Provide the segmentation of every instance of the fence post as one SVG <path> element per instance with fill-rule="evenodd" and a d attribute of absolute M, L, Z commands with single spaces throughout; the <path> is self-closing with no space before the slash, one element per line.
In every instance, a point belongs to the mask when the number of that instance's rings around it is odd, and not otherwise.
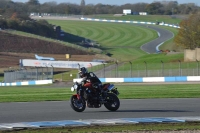
<path fill-rule="evenodd" d="M 104 69 L 104 79 L 105 77 L 105 63 L 103 63 Z"/>
<path fill-rule="evenodd" d="M 179 76 L 183 75 L 181 73 L 181 61 L 179 60 L 178 59 L 179 63 Z"/>
<path fill-rule="evenodd" d="M 38 80 L 38 67 L 36 67 L 36 80 Z"/>
<path fill-rule="evenodd" d="M 146 78 L 147 76 L 147 65 L 146 61 L 144 61 L 145 65 L 145 66 Z"/>
<path fill-rule="evenodd" d="M 132 76 L 132 62 L 130 60 L 129 64 L 130 62 L 130 66 L 131 78 Z"/>
<path fill-rule="evenodd" d="M 48 66 L 46 66 L 47 70 L 47 79 L 48 81 L 48 77 L 49 73 L 48 70 Z"/>
<path fill-rule="evenodd" d="M 43 67 L 41 67 L 42 69 L 42 81 L 43 79 Z"/>
<path fill-rule="evenodd" d="M 52 78 L 52 82 L 54 79 L 54 74 L 53 76 L 54 68 L 51 64 L 52 69 L 51 72 Z"/>
<path fill-rule="evenodd" d="M 164 76 L 164 63 L 161 59 L 162 67 L 162 76 Z"/>
<path fill-rule="evenodd" d="M 196 58 L 197 64 L 197 76 L 199 76 L 199 62 Z"/>
<path fill-rule="evenodd" d="M 27 70 L 24 66 L 25 72 L 25 78 L 24 76 L 23 80 L 27 80 L 27 74 L 28 76 L 27 71 Z M 24 70 L 23 73 L 24 75 Z"/>

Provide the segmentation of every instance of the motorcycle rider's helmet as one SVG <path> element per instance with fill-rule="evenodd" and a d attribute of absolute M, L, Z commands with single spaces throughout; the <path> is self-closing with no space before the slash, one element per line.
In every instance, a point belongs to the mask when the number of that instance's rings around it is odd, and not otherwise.
<path fill-rule="evenodd" d="M 83 67 L 79 69 L 79 75 L 82 79 L 88 72 L 88 70 L 84 67 Z"/>

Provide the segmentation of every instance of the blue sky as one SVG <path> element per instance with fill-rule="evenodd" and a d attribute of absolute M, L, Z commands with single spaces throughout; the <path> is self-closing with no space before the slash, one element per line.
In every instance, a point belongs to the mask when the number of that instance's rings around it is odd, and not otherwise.
<path fill-rule="evenodd" d="M 128 3 L 134 3 L 132 4 L 142 2 L 147 3 L 151 3 L 155 1 L 153 0 L 85 0 L 86 4 L 97 4 L 99 3 L 113 5 L 120 5 Z M 81 0 L 39 0 L 39 1 L 41 4 L 45 2 L 56 1 L 57 3 L 61 3 L 66 2 L 80 4 Z M 179 4 L 186 3 L 194 3 L 199 6 L 200 6 L 200 0 L 177 0 Z M 11 1 L 18 2 L 26 2 L 30 0 L 13 0 Z M 164 0 L 165 1 L 171 1 L 169 0 Z M 159 0 L 161 1 L 163 1 L 161 0 Z M 175 0 L 171 0 L 173 1 Z"/>

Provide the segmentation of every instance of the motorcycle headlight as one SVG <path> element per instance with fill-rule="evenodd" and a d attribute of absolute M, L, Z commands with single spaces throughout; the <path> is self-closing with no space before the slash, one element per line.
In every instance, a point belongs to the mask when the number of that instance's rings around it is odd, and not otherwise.
<path fill-rule="evenodd" d="M 75 84 L 72 88 L 71 86 L 71 90 L 72 92 L 75 91 L 78 87 L 79 86 Z"/>
<path fill-rule="evenodd" d="M 74 90 L 74 87 L 71 87 L 71 91 L 74 92 L 75 88 Z"/>

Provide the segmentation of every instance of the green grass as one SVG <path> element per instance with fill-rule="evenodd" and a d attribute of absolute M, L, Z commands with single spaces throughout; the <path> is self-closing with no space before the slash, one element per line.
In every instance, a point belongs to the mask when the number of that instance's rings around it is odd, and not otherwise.
<path fill-rule="evenodd" d="M 109 53 L 113 54 L 112 57 L 117 59 L 120 60 L 126 60 L 135 59 L 145 54 L 147 54 L 146 53 L 139 49 L 141 45 L 150 41 L 153 40 L 158 37 L 157 33 L 153 30 L 147 28 L 132 24 L 118 23 L 109 23 L 85 21 L 76 21 L 56 20 L 47 20 L 52 24 L 60 25 L 64 31 L 79 36 L 93 40 L 99 43 L 104 51 L 104 53 Z"/>
<path fill-rule="evenodd" d="M 48 20 L 49 22 L 53 24 L 60 25 L 64 31 L 68 32 L 75 35 L 83 37 L 88 38 L 97 42 L 100 44 L 104 54 L 109 53 L 113 54 L 112 57 L 118 61 L 129 61 L 137 59 L 146 55 L 146 53 L 140 49 L 140 46 L 158 37 L 156 32 L 146 27 L 144 27 L 132 24 L 122 23 L 97 22 L 87 21 L 77 21 L 55 20 Z M 167 41 L 162 45 L 161 44 L 160 49 L 165 50 L 172 50 L 179 51 L 183 52 L 182 48 L 178 47 L 173 41 L 173 37 L 171 39 Z M 118 17 L 118 19 L 126 18 L 125 19 L 126 21 L 127 17 L 134 17 L 138 20 L 143 19 L 141 20 L 146 21 L 145 17 L 155 19 L 156 17 L 160 18 L 169 19 L 170 22 L 173 22 L 175 20 L 167 16 L 163 16 L 157 15 L 159 16 L 128 16 Z M 166 29 L 170 31 L 176 36 L 178 32 L 178 29 L 164 26 L 158 26 L 164 29 Z M 114 19 L 112 15 L 105 15 L 109 18 L 113 18 Z M 178 22 L 182 21 L 179 19 L 177 19 Z"/>
<path fill-rule="evenodd" d="M 39 86 L 41 87 L 35 86 L 29 86 L 25 87 L 0 87 L 0 102 L 18 102 L 22 101 L 26 102 L 31 101 L 44 101 L 61 100 L 67 100 L 66 97 L 68 98 L 73 94 L 71 93 L 69 88 L 52 88 L 48 86 Z"/>
<path fill-rule="evenodd" d="M 1 83 L 4 79 L 4 77 L 0 76 L 0 81 Z"/>
<path fill-rule="evenodd" d="M 145 98 L 143 99 L 150 98 L 196 98 L 200 97 L 200 91 L 198 88 L 199 85 L 181 85 L 177 84 L 171 85 L 134 85 L 133 83 L 133 86 L 119 86 L 119 91 L 121 95 L 119 95 L 119 98 L 124 99 L 138 99 Z"/>
<path fill-rule="evenodd" d="M 162 98 L 199 98 L 200 96 L 199 84 L 193 84 L 195 85 L 187 84 L 177 84 L 157 85 L 136 85 L 132 84 L 134 85 L 116 85 L 120 93 L 119 98 L 122 99 L 131 99 Z M 25 86 L 21 87 L 0 87 L 0 102 L 23 102 L 44 101 L 58 101 L 69 100 L 72 94 L 76 93 L 75 92 L 71 92 L 70 87 L 62 87 L 40 86 Z"/>
<path fill-rule="evenodd" d="M 145 70 L 145 63 L 143 62 L 146 62 L 148 67 L 148 70 L 152 70 L 161 69 L 161 60 L 164 63 L 165 69 L 173 69 L 175 65 L 176 66 L 175 68 L 179 69 L 179 64 L 178 60 L 179 60 L 183 61 L 184 57 L 184 55 L 183 53 L 180 53 L 176 54 L 150 54 L 142 56 L 141 57 L 136 59 L 132 61 L 132 70 Z M 128 62 L 124 62 L 124 64 L 117 69 L 120 71 L 125 71 L 130 70 L 130 63 Z M 182 61 L 182 66 L 188 63 L 183 63 Z M 195 66 L 194 64 L 193 68 L 197 66 L 196 65 L 194 62 Z M 192 61 L 191 63 L 188 64 L 192 64 Z M 191 65 L 190 68 L 192 68 Z"/>
<path fill-rule="evenodd" d="M 68 31 L 73 34 L 91 39 L 96 41 L 100 43 L 104 50 L 104 53 L 108 53 L 114 54 L 111 56 L 117 60 L 114 61 L 125 62 L 131 61 L 135 64 L 144 64 L 144 60 L 148 63 L 156 63 L 160 64 L 161 60 L 166 63 L 167 62 L 178 62 L 178 60 L 183 61 L 184 56 L 183 53 L 170 55 L 162 54 L 146 54 L 145 52 L 141 51 L 140 46 L 145 43 L 157 37 L 157 33 L 151 31 L 148 31 L 149 29 L 132 24 L 114 23 L 99 22 L 83 21 L 71 21 L 49 20 L 50 23 L 61 25 L 62 29 L 63 29 L 67 32 Z M 157 19 L 160 20 L 161 18 L 169 20 L 169 22 L 173 22 L 174 19 L 167 16 L 159 16 L 161 15 L 155 16 L 132 16 L 128 16 L 118 17 L 118 20 L 122 19 L 127 21 L 130 17 L 139 20 L 144 21 Z M 162 45 L 161 44 L 160 49 L 165 50 L 170 50 L 181 51 L 182 49 L 177 47 L 173 41 L 173 37 L 167 41 Z M 175 37 L 179 30 L 174 28 L 164 26 L 158 26 L 164 29 L 171 31 Z M 119 67 L 119 70 L 130 70 L 130 64 L 126 62 L 125 66 Z M 101 18 L 110 19 L 116 19 L 111 15 L 106 15 Z M 176 21 L 180 22 L 180 19 L 176 19 Z M 102 16 L 97 16 L 100 17 Z"/>

